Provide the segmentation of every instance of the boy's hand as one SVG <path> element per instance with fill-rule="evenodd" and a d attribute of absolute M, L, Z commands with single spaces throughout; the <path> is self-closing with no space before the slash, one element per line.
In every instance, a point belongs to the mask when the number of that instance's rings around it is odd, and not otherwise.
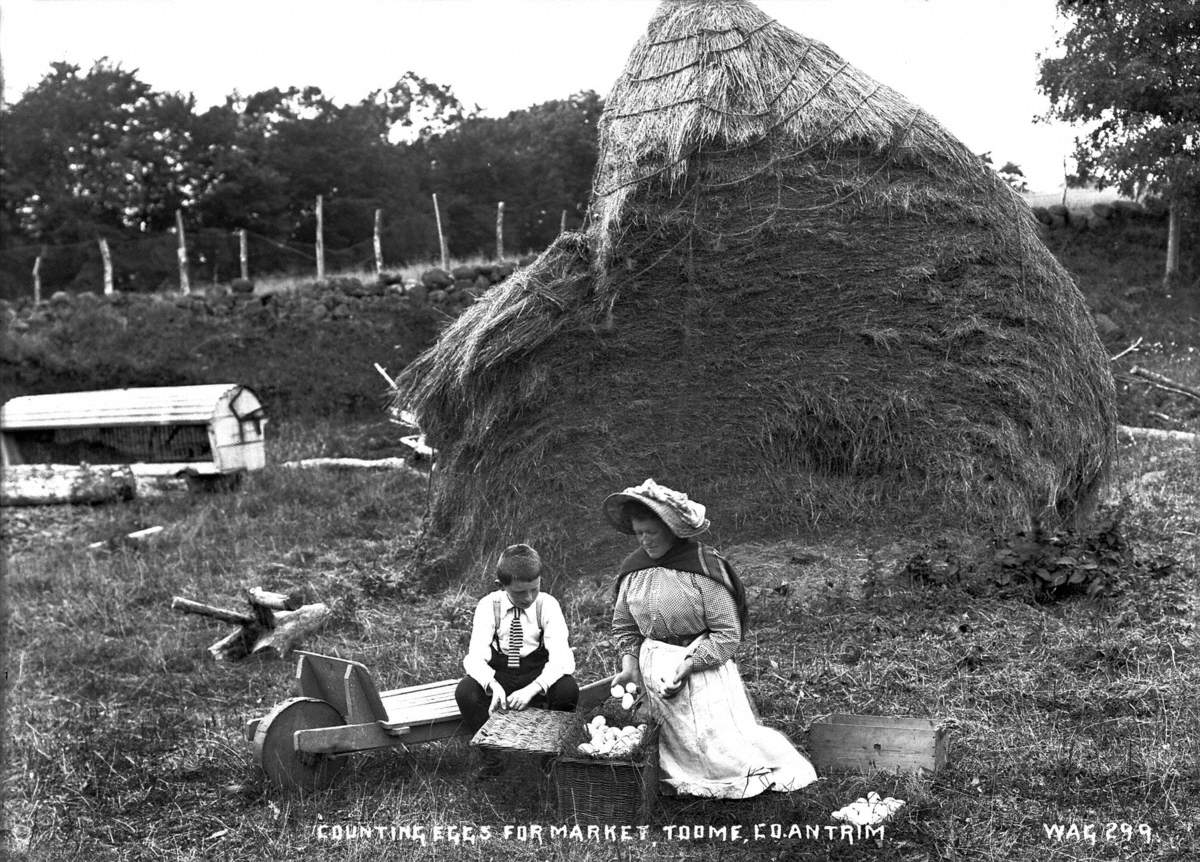
<path fill-rule="evenodd" d="M 505 708 L 506 702 L 506 696 L 504 690 L 498 682 L 493 681 L 490 686 L 490 691 L 491 701 L 488 712 L 490 715 L 497 711 Z"/>
<path fill-rule="evenodd" d="M 540 688 L 535 684 L 531 684 L 509 695 L 507 699 L 507 704 L 508 708 L 517 711 L 525 709 L 529 704 L 540 692 Z"/>

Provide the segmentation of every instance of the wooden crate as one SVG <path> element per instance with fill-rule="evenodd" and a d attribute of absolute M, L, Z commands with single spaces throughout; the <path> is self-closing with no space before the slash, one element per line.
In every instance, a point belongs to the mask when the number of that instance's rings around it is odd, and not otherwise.
<path fill-rule="evenodd" d="M 837 714 L 812 722 L 809 733 L 809 753 L 818 774 L 836 771 L 854 771 L 863 772 L 875 770 L 905 773 L 922 771 L 935 772 L 947 762 L 948 732 L 932 719 Z"/>

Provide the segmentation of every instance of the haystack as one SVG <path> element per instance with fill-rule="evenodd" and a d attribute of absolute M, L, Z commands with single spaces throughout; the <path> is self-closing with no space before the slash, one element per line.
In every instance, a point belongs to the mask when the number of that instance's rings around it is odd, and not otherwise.
<path fill-rule="evenodd" d="M 667 1 L 659 7 L 609 97 L 600 124 L 600 152 L 586 232 L 562 235 L 544 254 L 462 315 L 402 376 L 400 399 L 412 407 L 440 456 L 433 482 L 430 529 L 460 563 L 487 558 L 505 542 L 530 541 L 567 573 L 609 571 L 628 544 L 606 526 L 598 506 L 604 494 L 651 477 L 708 504 L 719 543 L 849 523 L 904 529 L 915 521 L 986 528 L 1060 523 L 1089 508 L 1114 447 L 1114 389 L 1105 355 L 1078 289 L 1037 237 L 1031 211 L 1008 186 L 928 114 L 847 63 L 827 46 L 791 31 L 743 0 Z"/>

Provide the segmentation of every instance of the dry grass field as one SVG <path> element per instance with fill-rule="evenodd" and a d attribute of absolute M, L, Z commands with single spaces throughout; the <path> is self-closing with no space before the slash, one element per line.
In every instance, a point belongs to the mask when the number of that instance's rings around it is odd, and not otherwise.
<path fill-rule="evenodd" d="M 98 508 L 6 511 L 7 668 L 5 814 L 10 849 L 26 848 L 29 859 L 434 859 L 789 858 L 889 859 L 1192 859 L 1200 850 L 1200 676 L 1196 571 L 1200 566 L 1200 460 L 1195 449 L 1140 444 L 1126 447 L 1112 494 L 1132 500 L 1121 529 L 1136 562 L 1169 555 L 1174 565 L 1122 581 L 1119 596 L 1039 602 L 1029 586 L 996 584 L 991 548 L 961 536 L 847 535 L 807 536 L 726 548 L 744 571 L 753 602 L 753 628 L 739 663 L 764 719 L 801 743 L 811 720 L 829 712 L 932 716 L 953 721 L 950 765 L 932 779 L 833 775 L 804 791 L 733 803 L 664 800 L 647 841 L 504 840 L 504 825 L 561 824 L 535 770 L 517 765 L 507 779 L 481 784 L 473 779 L 469 748 L 461 739 L 356 757 L 331 790 L 291 800 L 265 784 L 240 736 L 243 722 L 290 695 L 291 663 L 272 659 L 217 666 L 204 651 L 226 626 L 167 610 L 173 594 L 235 606 L 241 586 L 293 587 L 334 605 L 333 620 L 309 647 L 364 661 L 388 688 L 457 675 L 473 599 L 487 587 L 478 577 L 442 590 L 406 579 L 426 489 L 408 474 L 303 473 L 276 467 L 249 478 L 240 492 Z M 613 561 L 598 561 L 594 578 L 554 587 L 566 607 L 584 680 L 610 673 L 615 663 L 605 625 Z M 769 824 L 831 825 L 829 813 L 871 789 L 909 801 L 880 841 L 770 839 Z M 768 824 L 763 840 L 682 839 L 662 826 Z M 89 553 L 89 542 L 153 523 L 167 528 L 149 548 Z M 389 837 L 392 828 L 493 829 L 493 839 L 472 844 Z M 1108 825 L 1118 831 L 1095 841 L 1047 837 L 1042 824 Z M 276 428 L 273 459 L 313 454 L 315 439 Z M 336 841 L 330 837 L 382 825 L 386 836 Z"/>
<path fill-rule="evenodd" d="M 228 626 L 168 610 L 173 595 L 235 607 L 245 586 L 300 590 L 334 607 L 330 623 L 306 646 L 365 662 L 387 688 L 458 676 L 474 600 L 490 587 L 475 571 L 443 585 L 424 580 L 416 563 L 427 486 L 413 474 L 288 470 L 276 465 L 294 457 L 361 454 L 361 442 L 395 433 L 380 419 L 293 416 L 268 425 L 270 465 L 236 490 L 106 506 L 3 509 L 4 805 L 0 853 L 32 860 L 240 860 L 244 859 L 421 860 L 803 859 L 884 860 L 1194 860 L 1200 852 L 1200 447 L 1125 441 L 1100 514 L 1089 533 L 1031 546 L 1011 537 L 966 536 L 896 525 L 868 532 L 806 533 L 724 547 L 749 584 L 752 627 L 738 662 L 763 719 L 804 747 L 810 722 L 832 712 L 938 717 L 952 723 L 949 765 L 932 778 L 833 774 L 806 790 L 731 803 L 664 798 L 645 833 L 547 836 L 563 822 L 536 767 L 516 763 L 500 781 L 476 782 L 470 748 L 462 739 L 356 756 L 330 790 L 289 799 L 265 783 L 242 736 L 243 723 L 291 695 L 292 663 L 274 659 L 216 665 L 205 650 Z M 1142 334 L 1145 347 L 1120 361 L 1119 376 L 1135 362 L 1200 387 L 1200 300 L 1160 293 L 1150 263 L 1137 270 L 1070 247 L 1056 249 L 1093 295 L 1110 304 L 1125 343 Z M 583 681 L 613 672 L 616 661 L 606 625 L 616 560 L 598 560 L 587 578 L 549 585 L 565 606 Z M 881 837 L 805 836 L 803 828 L 832 826 L 829 813 L 871 790 L 908 800 Z M 1200 432 L 1200 403 L 1132 381 L 1122 383 L 1122 422 L 1149 424 L 1157 413 Z M 1084 581 L 1103 588 L 1097 595 L 1052 595 L 1038 586 L 1048 547 L 1072 573 L 1095 561 Z M 88 544 L 156 524 L 166 528 L 151 544 L 91 551 Z"/>

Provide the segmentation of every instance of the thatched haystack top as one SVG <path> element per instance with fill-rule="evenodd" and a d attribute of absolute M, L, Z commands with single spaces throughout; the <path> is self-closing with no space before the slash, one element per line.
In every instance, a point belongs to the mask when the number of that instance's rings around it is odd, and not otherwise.
<path fill-rule="evenodd" d="M 869 151 L 888 152 L 893 160 L 913 160 L 940 172 L 948 168 L 983 172 L 979 159 L 931 117 L 896 91 L 872 79 L 822 43 L 788 29 L 745 0 L 663 0 L 608 97 L 600 125 L 600 157 L 595 178 L 593 215 L 603 243 L 621 215 L 626 198 L 639 185 L 655 179 L 674 185 L 688 173 L 690 159 L 704 153 L 766 147 L 766 157 L 746 165 L 747 177 L 776 169 L 776 160 L 818 160 L 851 144 Z"/>

